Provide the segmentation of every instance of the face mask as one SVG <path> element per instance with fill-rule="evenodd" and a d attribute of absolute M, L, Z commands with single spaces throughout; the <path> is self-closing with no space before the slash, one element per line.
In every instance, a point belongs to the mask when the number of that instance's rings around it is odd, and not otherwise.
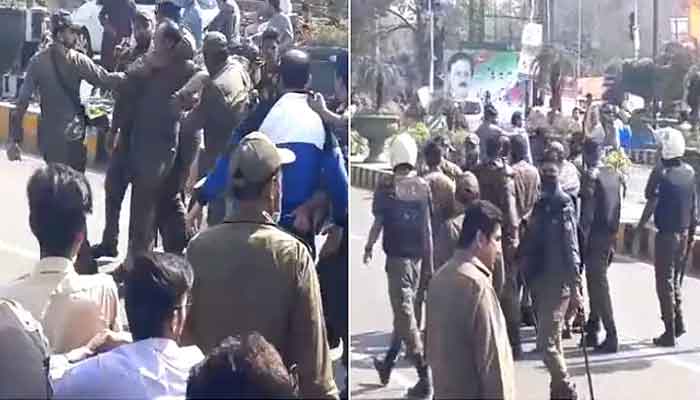
<path fill-rule="evenodd" d="M 547 192 L 552 192 L 556 189 L 558 182 L 558 177 L 554 176 L 544 175 L 541 178 L 542 189 Z"/>
<path fill-rule="evenodd" d="M 271 216 L 272 221 L 273 220 L 275 224 L 278 224 L 280 221 L 281 217 L 281 213 L 280 211 L 276 211 L 278 212 L 274 212 Z"/>

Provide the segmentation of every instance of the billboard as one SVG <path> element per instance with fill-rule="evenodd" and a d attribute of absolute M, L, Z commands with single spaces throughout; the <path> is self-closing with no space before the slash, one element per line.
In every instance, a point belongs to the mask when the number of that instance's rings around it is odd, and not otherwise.
<path fill-rule="evenodd" d="M 444 73 L 447 89 L 453 99 L 460 101 L 469 100 L 484 103 L 488 96 L 489 100 L 499 111 L 502 116 L 509 116 L 515 111 L 522 111 L 525 105 L 526 95 L 526 88 L 525 77 L 519 74 L 519 53 L 512 51 L 486 50 L 477 50 L 467 49 L 446 51 L 447 63 Z"/>

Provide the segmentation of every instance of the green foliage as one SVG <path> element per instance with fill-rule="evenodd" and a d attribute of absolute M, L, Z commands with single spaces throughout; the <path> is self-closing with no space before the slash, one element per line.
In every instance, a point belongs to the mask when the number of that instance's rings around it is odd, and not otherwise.
<path fill-rule="evenodd" d="M 311 37 L 313 38 L 310 44 L 313 46 L 333 46 L 346 48 L 348 45 L 348 31 L 346 27 L 323 24 L 311 25 Z"/>
<path fill-rule="evenodd" d="M 606 157 L 604 161 L 605 165 L 614 169 L 624 176 L 628 176 L 632 163 L 625 153 L 621 150 L 616 150 L 609 153 Z"/>
<path fill-rule="evenodd" d="M 422 122 L 418 122 L 417 124 L 411 127 L 406 131 L 413 137 L 417 144 L 420 149 L 427 142 L 431 135 L 429 130 L 427 126 Z"/>

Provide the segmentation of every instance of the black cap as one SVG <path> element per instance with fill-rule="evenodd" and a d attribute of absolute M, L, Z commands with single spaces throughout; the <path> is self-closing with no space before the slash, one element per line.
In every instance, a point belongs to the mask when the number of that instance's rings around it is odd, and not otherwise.
<path fill-rule="evenodd" d="M 67 10 L 60 9 L 51 16 L 52 32 L 57 33 L 67 29 L 79 30 L 82 28 L 80 26 L 73 23 L 71 15 Z"/>
<path fill-rule="evenodd" d="M 488 117 L 493 117 L 498 116 L 498 112 L 496 108 L 491 104 L 487 104 L 484 109 L 484 115 Z"/>

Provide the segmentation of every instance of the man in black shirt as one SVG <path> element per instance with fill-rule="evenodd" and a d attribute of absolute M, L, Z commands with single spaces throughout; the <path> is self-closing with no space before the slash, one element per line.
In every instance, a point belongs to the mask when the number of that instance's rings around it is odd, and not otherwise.
<path fill-rule="evenodd" d="M 618 349 L 618 338 L 613 313 L 607 274 L 607 270 L 611 260 L 617 233 L 620 224 L 622 177 L 618 172 L 602 163 L 602 145 L 589 139 L 583 144 L 583 159 L 585 166 L 582 181 L 580 227 L 582 234 L 582 258 L 584 262 L 589 293 L 591 312 L 586 326 L 587 338 L 586 343 L 590 346 L 596 346 L 598 342 L 598 333 L 602 319 L 606 332 L 606 339 L 597 349 L 602 352 L 615 353 Z"/>
<path fill-rule="evenodd" d="M 697 201 L 695 173 L 692 167 L 682 161 L 685 150 L 685 140 L 681 132 L 672 128 L 666 128 L 657 133 L 661 143 L 662 162 L 651 172 L 645 191 L 648 202 L 637 228 L 639 231 L 645 226 L 653 211 L 655 224 L 658 231 L 655 238 L 655 266 L 656 288 L 665 329 L 664 333 L 653 341 L 656 346 L 671 347 L 675 346 L 675 339 L 686 332 L 681 309 L 681 278 L 684 272 L 688 252 L 692 245 L 695 228 L 697 224 Z"/>

